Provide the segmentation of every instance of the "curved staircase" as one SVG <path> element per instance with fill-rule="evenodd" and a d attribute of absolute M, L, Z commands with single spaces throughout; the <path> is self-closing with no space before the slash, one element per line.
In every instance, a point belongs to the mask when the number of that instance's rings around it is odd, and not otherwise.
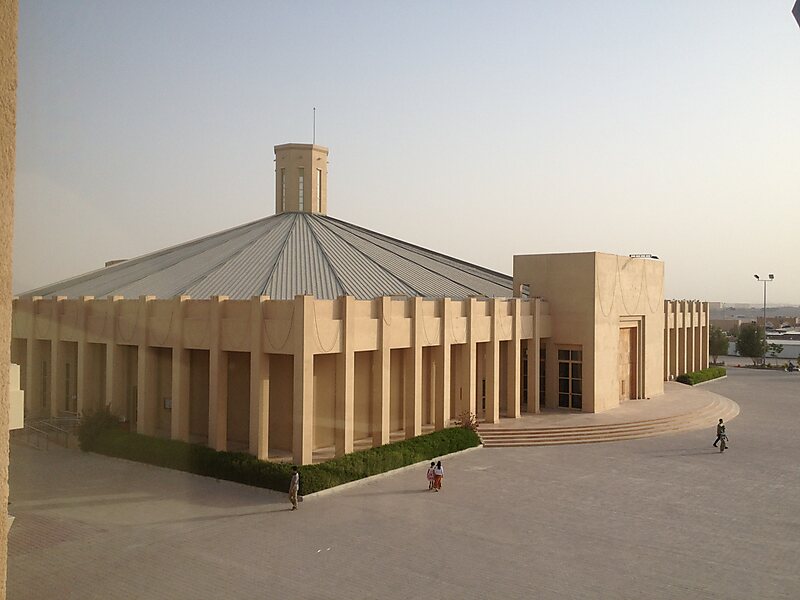
<path fill-rule="evenodd" d="M 739 405 L 723 396 L 716 396 L 705 405 L 689 412 L 657 418 L 627 422 L 577 426 L 562 426 L 527 428 L 488 428 L 481 425 L 477 431 L 485 447 L 518 447 L 606 442 L 633 439 L 705 428 L 712 432 L 719 418 L 728 421 L 739 414 Z"/>

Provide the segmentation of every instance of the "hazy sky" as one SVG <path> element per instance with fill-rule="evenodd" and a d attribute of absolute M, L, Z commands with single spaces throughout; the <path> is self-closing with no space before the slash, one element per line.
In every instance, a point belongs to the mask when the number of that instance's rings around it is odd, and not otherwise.
<path fill-rule="evenodd" d="M 769 301 L 800 304 L 800 29 L 790 14 L 792 0 L 499 2 L 362 2 L 24 1 L 20 5 L 18 126 L 14 290 L 18 292 L 94 269 L 110 259 L 133 257 L 274 213 L 274 144 L 311 141 L 312 107 L 317 106 L 317 142 L 330 147 L 329 215 L 510 274 L 513 254 L 597 250 L 623 254 L 652 252 L 666 261 L 666 297 L 760 303 L 762 291 L 752 274 L 774 272 Z"/>

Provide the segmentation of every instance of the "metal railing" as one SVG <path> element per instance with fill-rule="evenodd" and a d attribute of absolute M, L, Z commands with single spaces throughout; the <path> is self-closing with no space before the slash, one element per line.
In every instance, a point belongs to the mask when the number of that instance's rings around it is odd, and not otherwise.
<path fill-rule="evenodd" d="M 42 419 L 30 419 L 25 422 L 24 432 L 27 444 L 42 449 L 42 440 L 46 451 L 49 447 L 51 441 L 69 449 L 70 437 L 76 434 L 80 425 L 81 419 L 77 413 L 61 413 L 61 416 Z M 33 445 L 31 442 L 32 435 L 35 442 Z"/>
<path fill-rule="evenodd" d="M 23 430 L 25 437 L 25 443 L 30 446 L 34 446 L 31 443 L 31 437 L 33 434 L 35 441 L 35 447 L 41 450 L 41 441 L 44 440 L 44 449 L 49 450 L 49 436 L 47 432 L 30 424 L 26 424 Z"/>

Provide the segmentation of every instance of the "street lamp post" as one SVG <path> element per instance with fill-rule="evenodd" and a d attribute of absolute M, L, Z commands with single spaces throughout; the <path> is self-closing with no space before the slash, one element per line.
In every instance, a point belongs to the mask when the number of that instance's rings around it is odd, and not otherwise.
<path fill-rule="evenodd" d="M 770 273 L 767 278 L 762 278 L 757 274 L 754 275 L 754 278 L 758 281 L 763 283 L 764 292 L 763 293 L 763 316 L 764 338 L 764 347 L 766 350 L 766 343 L 767 339 L 766 334 L 767 322 L 766 317 L 767 295 L 767 283 L 774 281 L 774 274 Z M 766 355 L 764 358 L 764 365 L 766 361 Z"/>

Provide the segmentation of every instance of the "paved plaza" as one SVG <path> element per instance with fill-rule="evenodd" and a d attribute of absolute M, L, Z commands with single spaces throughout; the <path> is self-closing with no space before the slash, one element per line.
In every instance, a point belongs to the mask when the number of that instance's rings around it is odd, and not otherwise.
<path fill-rule="evenodd" d="M 54 449 L 44 452 L 13 444 L 11 456 L 11 513 L 16 516 L 9 542 L 9 599 L 85 599 L 389 598 L 580 598 L 690 598 L 759 599 L 800 597 L 800 434 L 800 375 L 733 369 L 728 378 L 704 388 L 738 401 L 742 413 L 728 425 L 732 449 L 721 456 L 713 447 L 714 421 L 704 430 L 614 443 L 478 450 L 447 459 L 443 493 L 427 493 L 424 472 L 404 471 L 302 503 L 300 511 L 290 513 L 285 495 L 70 450 Z"/>

